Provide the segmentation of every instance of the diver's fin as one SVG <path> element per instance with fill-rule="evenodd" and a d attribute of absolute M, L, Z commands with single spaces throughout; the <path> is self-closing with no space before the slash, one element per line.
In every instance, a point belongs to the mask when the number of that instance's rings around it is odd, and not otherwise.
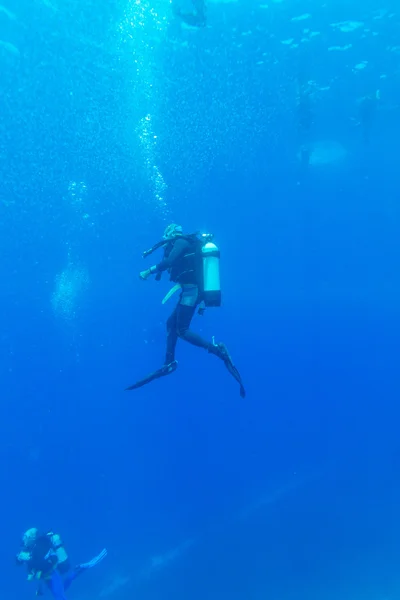
<path fill-rule="evenodd" d="M 107 550 L 103 549 L 98 555 L 91 560 L 85 563 L 80 564 L 78 568 L 83 570 L 91 568 L 95 566 L 104 559 L 107 555 Z"/>
<path fill-rule="evenodd" d="M 213 347 L 216 349 L 210 351 L 215 354 L 224 361 L 226 367 L 230 373 L 239 384 L 240 388 L 240 396 L 245 399 L 246 393 L 240 374 L 238 370 L 235 366 L 228 350 L 224 343 L 215 344 L 214 337 L 213 339 Z"/>
<path fill-rule="evenodd" d="M 240 388 L 240 394 L 241 398 L 245 398 L 246 396 L 246 391 L 243 384 L 240 373 L 234 364 L 230 362 L 226 361 L 225 360 L 225 365 L 231 374 L 239 384 Z"/>
<path fill-rule="evenodd" d="M 125 387 L 125 391 L 133 390 L 143 386 L 153 381 L 154 380 L 167 375 L 175 371 L 178 365 L 177 361 L 174 361 L 169 364 L 164 366 L 156 371 L 153 372 L 148 375 L 134 384 L 126 388 Z"/>

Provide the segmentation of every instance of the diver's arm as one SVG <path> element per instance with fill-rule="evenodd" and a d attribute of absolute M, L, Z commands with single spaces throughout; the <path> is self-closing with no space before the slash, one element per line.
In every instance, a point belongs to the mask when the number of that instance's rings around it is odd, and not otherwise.
<path fill-rule="evenodd" d="M 190 245 L 188 241 L 184 239 L 177 239 L 174 243 L 173 247 L 169 255 L 156 265 L 152 266 L 151 268 L 141 272 L 139 276 L 142 280 L 146 280 L 151 275 L 157 273 L 161 273 L 171 267 L 175 261 L 179 259 L 186 251 Z"/>
<path fill-rule="evenodd" d="M 184 254 L 189 247 L 188 241 L 184 239 L 177 239 L 174 244 L 170 254 L 159 263 L 151 268 L 152 272 L 156 272 L 161 273 L 166 270 L 170 268 L 174 263 L 177 260 Z"/>

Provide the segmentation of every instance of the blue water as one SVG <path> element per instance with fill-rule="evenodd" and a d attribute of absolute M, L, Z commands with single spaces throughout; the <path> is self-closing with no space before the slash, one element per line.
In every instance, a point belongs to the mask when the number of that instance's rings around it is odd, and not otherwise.
<path fill-rule="evenodd" d="M 6 0 L 0 11 L 0 154 L 1 176 L 0 207 L 0 383 L 1 597 L 23 599 L 35 593 L 13 564 L 23 530 L 33 526 L 60 532 L 73 562 L 86 561 L 106 546 L 108 560 L 76 582 L 68 593 L 71 599 L 278 600 L 392 600 L 400 593 L 398 397 L 398 343 L 400 330 L 399 239 L 399 7 L 391 0 L 341 3 L 307 0 L 208 2 L 206 29 L 190 29 L 174 18 L 167 0 L 13 0 Z M 226 342 L 246 382 L 246 400 L 221 364 L 206 353 L 178 342 L 178 372 L 132 393 L 123 388 L 163 363 L 166 321 L 174 302 L 161 306 L 169 282 L 139 281 L 138 272 L 154 263 L 141 257 L 172 220 L 183 224 L 186 231 L 212 231 L 221 250 L 223 308 L 208 310 L 193 323 L 198 331 Z M 299 80 L 311 105 L 312 123 L 306 132 L 299 130 Z M 364 99 L 374 99 L 368 125 L 360 118 Z M 298 161 L 302 143 L 312 149 L 308 169 Z"/>

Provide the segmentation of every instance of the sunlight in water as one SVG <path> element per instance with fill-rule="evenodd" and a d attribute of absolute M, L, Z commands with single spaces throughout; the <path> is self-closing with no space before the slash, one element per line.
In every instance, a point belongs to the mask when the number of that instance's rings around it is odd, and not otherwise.
<path fill-rule="evenodd" d="M 87 198 L 88 192 L 86 183 L 82 181 L 81 182 L 71 181 L 68 185 L 68 192 L 67 197 L 70 205 L 78 215 L 80 219 L 90 226 L 93 226 L 94 224 L 91 220 L 90 216 L 87 211 Z"/>
<path fill-rule="evenodd" d="M 126 7 L 122 21 L 119 25 L 120 36 L 122 43 L 130 43 L 133 51 L 134 62 L 136 74 L 141 77 L 144 85 L 148 88 L 146 93 L 150 93 L 152 86 L 153 57 L 152 55 L 159 40 L 158 34 L 166 30 L 167 22 L 167 13 L 162 14 L 155 8 L 154 3 L 146 0 L 129 0 Z"/>
<path fill-rule="evenodd" d="M 86 268 L 79 259 L 81 237 L 86 227 L 93 227 L 94 225 L 87 211 L 88 203 L 88 189 L 86 183 L 82 181 L 69 181 L 65 200 L 77 216 L 72 218 L 68 225 L 64 242 L 67 248 L 67 266 L 55 276 L 55 284 L 51 299 L 52 308 L 56 316 L 66 322 L 72 323 L 78 312 L 83 292 L 89 287 L 89 276 Z"/>
<path fill-rule="evenodd" d="M 88 271 L 81 265 L 77 265 L 69 261 L 67 267 L 55 277 L 55 286 L 51 300 L 53 309 L 56 316 L 66 321 L 70 321 L 75 318 L 79 307 L 79 303 L 83 292 L 88 288 L 89 282 Z"/>
<path fill-rule="evenodd" d="M 148 180 L 150 181 L 154 199 L 156 200 L 158 206 L 165 215 L 168 210 L 164 195 L 167 187 L 162 174 L 159 168 L 155 163 L 156 159 L 156 151 L 157 137 L 154 133 L 152 127 L 152 118 L 150 114 L 147 114 L 140 122 L 137 131 L 140 142 L 143 152 L 144 162 Z"/>
<path fill-rule="evenodd" d="M 138 123 L 136 131 L 141 146 L 146 178 L 150 185 L 155 209 L 160 216 L 167 218 L 169 211 L 165 199 L 165 195 L 167 188 L 163 175 L 157 163 L 157 135 L 153 132 L 152 114 L 156 113 L 158 96 L 155 84 L 159 70 L 157 62 L 157 52 L 162 35 L 166 31 L 170 7 L 168 2 L 159 3 L 159 10 L 155 1 L 151 3 L 146 0 L 128 0 L 123 19 L 119 25 L 120 41 L 131 50 L 134 73 L 132 84 L 133 89 L 138 86 L 140 94 L 139 108 L 143 107 L 147 114 Z"/>

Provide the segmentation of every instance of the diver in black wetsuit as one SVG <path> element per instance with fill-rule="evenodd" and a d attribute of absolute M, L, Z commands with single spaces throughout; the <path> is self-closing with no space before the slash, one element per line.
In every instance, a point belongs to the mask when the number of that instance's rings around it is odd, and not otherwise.
<path fill-rule="evenodd" d="M 181 19 L 185 23 L 193 27 L 204 27 L 206 24 L 206 13 L 205 0 L 191 0 L 191 10 L 187 11 L 183 9 L 179 0 L 172 0 L 172 9 L 175 15 Z"/>
<path fill-rule="evenodd" d="M 128 390 L 135 389 L 155 379 L 171 373 L 176 370 L 175 351 L 178 337 L 215 355 L 224 361 L 226 367 L 240 385 L 241 396 L 245 397 L 245 391 L 239 373 L 234 365 L 225 345 L 221 343 L 209 342 L 190 329 L 190 325 L 197 308 L 203 303 L 209 306 L 219 306 L 221 302 L 221 294 L 219 288 L 219 268 L 218 264 L 219 254 L 218 248 L 214 244 L 207 242 L 211 236 L 201 238 L 196 234 L 184 235 L 181 226 L 173 224 L 166 228 L 163 240 L 145 254 L 146 256 L 157 248 L 164 247 L 164 258 L 160 263 L 140 273 L 140 279 L 145 280 L 154 273 L 159 280 L 163 271 L 169 271 L 170 279 L 177 284 L 166 297 L 165 302 L 178 288 L 181 293 L 179 302 L 167 321 L 167 340 L 165 361 L 164 366 L 128 388 Z M 212 259 L 204 275 L 203 260 L 207 254 Z M 204 310 L 200 306 L 199 313 Z M 206 254 L 202 252 L 206 247 Z"/>

